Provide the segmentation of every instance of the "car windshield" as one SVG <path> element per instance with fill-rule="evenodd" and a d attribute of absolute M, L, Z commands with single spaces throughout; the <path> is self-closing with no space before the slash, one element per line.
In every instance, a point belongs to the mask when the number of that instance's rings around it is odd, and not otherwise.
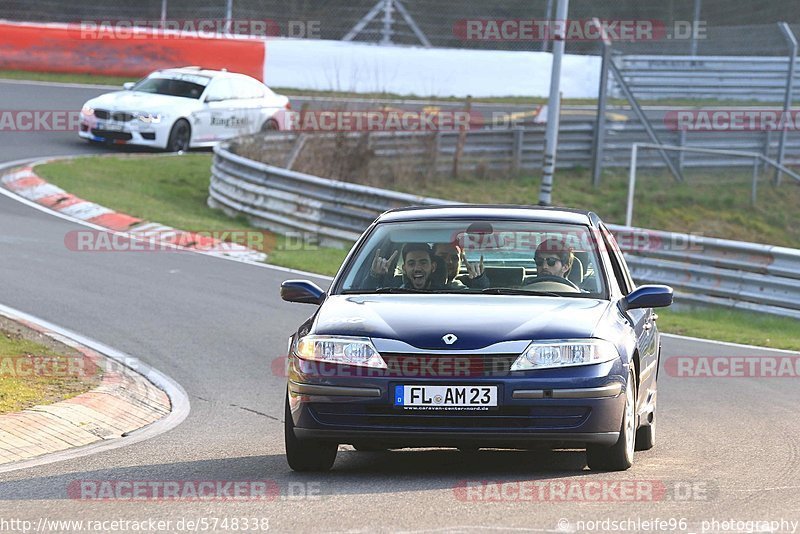
<path fill-rule="evenodd" d="M 140 81 L 132 87 L 133 91 L 195 99 L 199 99 L 210 80 L 208 77 L 195 75 L 161 76 L 154 75 Z"/>
<path fill-rule="evenodd" d="M 507 294 L 606 298 L 606 290 L 594 235 L 588 226 L 547 222 L 470 220 L 440 221 L 387 222 L 377 225 L 345 268 L 335 293 L 412 293 Z"/>

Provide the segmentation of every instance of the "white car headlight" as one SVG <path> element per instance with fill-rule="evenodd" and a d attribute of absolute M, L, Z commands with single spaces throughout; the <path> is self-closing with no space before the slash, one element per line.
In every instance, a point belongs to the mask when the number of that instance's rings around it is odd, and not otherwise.
<path fill-rule="evenodd" d="M 611 361 L 620 356 L 612 343 L 594 338 L 593 340 L 566 340 L 536 341 L 532 342 L 513 364 L 510 370 L 515 371 L 566 367 L 601 363 Z"/>
<path fill-rule="evenodd" d="M 82 111 L 81 109 L 81 114 L 85 116 L 93 116 L 94 114 L 94 109 L 88 106 L 83 106 Z"/>
<path fill-rule="evenodd" d="M 298 340 L 295 349 L 295 354 L 300 358 L 306 360 L 340 364 L 385 369 L 387 365 L 372 343 L 370 339 L 364 337 L 326 336 L 308 335 Z"/>
<path fill-rule="evenodd" d="M 157 124 L 161 122 L 163 115 L 156 113 L 138 113 L 139 120 L 145 123 L 152 124 Z"/>

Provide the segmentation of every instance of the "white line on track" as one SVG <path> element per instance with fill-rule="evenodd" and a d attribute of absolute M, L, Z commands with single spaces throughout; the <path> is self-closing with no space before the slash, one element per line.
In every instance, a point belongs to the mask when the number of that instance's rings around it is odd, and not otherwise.
<path fill-rule="evenodd" d="M 0 466 L 0 474 L 86 456 L 130 445 L 147 440 L 173 429 L 186 419 L 190 412 L 188 396 L 182 386 L 171 378 L 136 358 L 108 346 L 102 343 L 21 311 L 0 304 L 0 313 L 39 325 L 60 335 L 73 340 L 102 354 L 144 376 L 168 395 L 172 406 L 169 415 L 141 429 L 128 433 L 125 437 L 105 440 L 84 446 Z"/>
<path fill-rule="evenodd" d="M 128 238 L 132 240 L 147 242 L 148 240 L 131 233 L 117 231 L 79 219 L 70 216 L 38 204 L 22 197 L 0 186 L 0 194 L 40 211 L 73 223 L 78 224 L 97 230 Z M 331 281 L 332 277 L 294 269 L 257 262 L 242 258 L 215 255 L 204 251 L 182 247 L 164 242 L 164 247 L 203 255 L 209 257 L 251 265 L 283 272 L 311 277 L 322 280 Z M 91 156 L 60 156 L 49 158 L 29 158 L 0 164 L 0 173 L 5 169 L 33 163 L 44 163 L 51 160 L 70 159 L 81 157 L 93 157 Z"/>
<path fill-rule="evenodd" d="M 718 345 L 758 350 L 762 351 L 775 352 L 796 355 L 800 354 L 800 352 L 782 349 L 764 347 L 753 345 L 722 341 L 712 340 L 701 338 L 665 333 L 660 334 L 665 337 L 691 341 L 712 343 Z"/>

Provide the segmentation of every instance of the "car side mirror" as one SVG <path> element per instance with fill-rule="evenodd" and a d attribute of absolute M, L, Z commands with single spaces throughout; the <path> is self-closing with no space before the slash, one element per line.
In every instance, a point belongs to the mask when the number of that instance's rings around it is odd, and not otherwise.
<path fill-rule="evenodd" d="M 673 289 L 665 285 L 644 285 L 639 287 L 626 296 L 619 302 L 623 310 L 646 308 L 651 308 L 666 307 L 671 305 L 673 301 Z"/>
<path fill-rule="evenodd" d="M 318 305 L 322 303 L 326 296 L 325 291 L 313 282 L 306 280 L 286 280 L 281 284 L 280 293 L 282 299 L 289 302 L 304 303 L 314 304 Z"/>
<path fill-rule="evenodd" d="M 126 90 L 130 90 L 134 87 L 135 83 L 136 82 L 127 82 L 123 83 L 123 89 Z"/>

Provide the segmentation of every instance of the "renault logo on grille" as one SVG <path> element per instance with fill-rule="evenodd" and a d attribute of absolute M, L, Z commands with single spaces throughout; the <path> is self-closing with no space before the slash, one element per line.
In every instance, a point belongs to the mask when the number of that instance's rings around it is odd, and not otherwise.
<path fill-rule="evenodd" d="M 450 345 L 454 343 L 458 339 L 455 335 L 451 333 L 452 334 L 446 334 L 446 335 L 442 337 L 442 340 L 446 343 L 444 344 Z"/>

